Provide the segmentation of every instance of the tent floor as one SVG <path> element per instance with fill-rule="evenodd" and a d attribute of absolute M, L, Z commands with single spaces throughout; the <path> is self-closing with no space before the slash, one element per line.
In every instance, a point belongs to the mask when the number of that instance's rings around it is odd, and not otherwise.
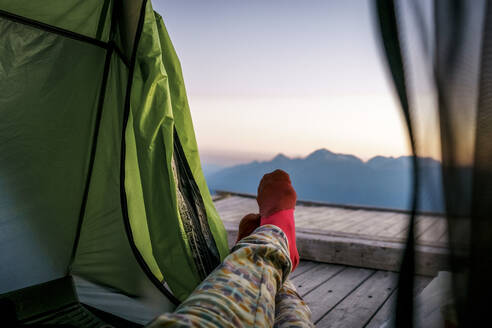
<path fill-rule="evenodd" d="M 373 328 L 378 327 L 391 318 L 396 298 L 396 292 L 397 274 L 392 272 L 307 261 L 301 261 L 300 265 L 291 275 L 291 279 L 300 294 L 308 304 L 312 312 L 312 319 L 317 327 L 346 327 L 355 328 L 362 327 Z M 433 279 L 429 277 L 417 276 L 415 282 L 415 291 L 416 295 Z"/>
<path fill-rule="evenodd" d="M 0 295 L 0 312 L 2 320 L 2 324 L 6 327 L 16 327 L 25 325 L 31 327 L 45 326 L 93 328 L 112 327 L 112 326 L 130 328 L 142 327 L 142 325 L 137 324 L 98 309 L 80 303 L 75 288 L 73 280 L 71 276 L 65 276 L 65 277 L 53 280 Z"/>
<path fill-rule="evenodd" d="M 320 262 L 398 272 L 408 230 L 409 214 L 403 211 L 387 209 L 325 204 L 299 201 L 296 207 L 296 215 L 297 245 L 301 258 Z M 448 269 L 447 229 L 446 220 L 441 216 L 427 213 L 418 216 L 416 230 L 416 273 L 420 275 L 434 276 L 440 271 Z M 237 228 L 240 220 L 246 213 L 258 213 L 258 208 L 254 196 L 229 192 L 220 192 L 214 201 L 216 207 L 228 233 L 229 243 L 232 247 L 237 235 Z"/>

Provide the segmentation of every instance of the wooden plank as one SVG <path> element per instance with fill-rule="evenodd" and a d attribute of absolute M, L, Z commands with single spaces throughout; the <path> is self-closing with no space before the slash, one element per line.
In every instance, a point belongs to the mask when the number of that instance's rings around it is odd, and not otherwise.
<path fill-rule="evenodd" d="M 343 215 L 348 212 L 346 209 L 335 208 L 323 207 L 312 207 L 312 212 L 317 216 L 314 218 L 312 218 L 312 222 L 316 222 L 320 220 L 325 220 L 336 219 L 341 215 Z"/>
<path fill-rule="evenodd" d="M 226 208 L 222 208 L 218 209 L 218 212 L 223 215 L 228 215 L 231 213 L 245 214 L 250 213 L 258 213 L 258 206 L 253 204 L 242 204 L 238 203 L 240 204 L 233 204 Z"/>
<path fill-rule="evenodd" d="M 398 271 L 404 246 L 403 239 L 393 234 L 406 228 L 408 217 L 405 213 L 360 210 L 314 206 L 299 205 L 296 213 L 297 243 L 301 258 L 316 261 L 335 264 L 349 265 L 382 270 Z M 417 252 L 417 274 L 434 275 L 440 270 L 445 270 L 448 253 L 444 242 L 439 240 L 445 239 L 443 230 L 434 241 L 419 240 Z M 234 196 L 218 201 L 223 207 L 218 206 L 221 217 L 228 233 L 228 241 L 231 246 L 235 241 L 239 221 L 243 216 L 252 211 L 247 211 L 247 206 L 252 205 L 257 206 L 254 199 Z M 434 218 L 428 214 L 418 218 L 418 227 L 432 226 Z M 377 230 L 381 230 L 385 233 L 381 236 L 373 233 Z M 330 230 L 337 227 L 341 229 L 335 230 Z"/>
<path fill-rule="evenodd" d="M 296 269 L 290 274 L 289 279 L 291 279 L 291 280 L 307 271 L 312 269 L 316 266 L 321 264 L 321 263 L 310 261 L 305 261 L 301 260 L 301 261 Z"/>
<path fill-rule="evenodd" d="M 326 223 L 329 221 L 331 226 L 332 225 L 341 222 L 351 215 L 354 211 L 354 210 L 341 209 L 331 208 L 326 208 L 319 216 L 320 219 L 316 220 L 318 221 L 312 221 L 315 223 L 322 223 L 320 222 Z"/>
<path fill-rule="evenodd" d="M 405 225 L 398 224 L 387 230 L 386 233 L 387 237 L 392 238 L 396 240 L 400 240 L 403 242 L 405 242 L 408 235 L 409 222 L 409 218 L 408 216 L 403 220 L 408 223 Z M 416 235 L 419 235 L 429 228 L 435 221 L 425 219 L 425 220 L 421 217 L 417 217 L 416 222 Z"/>
<path fill-rule="evenodd" d="M 244 215 L 242 211 L 237 211 L 235 212 L 231 212 L 227 213 L 219 212 L 218 213 L 220 217 L 223 221 L 230 221 L 238 223 Z"/>
<path fill-rule="evenodd" d="M 401 220 L 395 220 L 395 223 L 388 227 L 382 230 L 375 233 L 376 236 L 389 237 L 394 237 L 406 229 L 407 229 L 409 220 L 409 216 L 403 215 Z"/>
<path fill-rule="evenodd" d="M 326 281 L 339 272 L 345 268 L 343 266 L 328 264 L 319 264 L 312 269 L 296 277 L 291 280 L 300 295 L 303 296 L 310 292 L 321 284 Z"/>
<path fill-rule="evenodd" d="M 240 219 L 237 218 L 239 217 L 235 217 L 229 216 L 230 217 L 225 216 L 221 216 L 219 215 L 224 224 L 227 223 L 232 223 L 238 226 Z"/>
<path fill-rule="evenodd" d="M 335 236 L 322 234 L 307 233 L 300 230 L 297 233 L 297 247 L 300 255 L 303 259 L 329 263 L 355 266 L 382 270 L 399 271 L 402 256 L 405 245 L 400 242 L 392 242 Z M 416 274 L 423 275 L 433 276 L 439 271 L 449 269 L 448 258 L 449 254 L 447 249 L 440 247 L 425 246 L 419 245 L 415 248 L 416 256 Z"/>
<path fill-rule="evenodd" d="M 437 223 L 435 224 L 417 239 L 417 242 L 422 241 L 438 241 L 442 234 L 447 231 L 447 223 L 445 219 L 438 219 Z"/>
<path fill-rule="evenodd" d="M 384 271 L 378 271 L 366 280 L 355 290 L 338 304 L 334 307 L 316 323 L 317 327 L 363 327 L 377 311 L 396 287 L 397 278 L 397 274 Z"/>
<path fill-rule="evenodd" d="M 304 299 L 310 307 L 312 314 L 312 321 L 316 322 L 320 319 L 337 304 L 346 297 L 373 273 L 375 271 L 364 269 L 348 267 L 328 280 L 311 292 L 304 296 Z"/>
<path fill-rule="evenodd" d="M 235 205 L 230 208 L 220 209 L 216 210 L 222 215 L 229 215 L 232 213 L 244 214 L 251 213 L 258 213 L 258 208 L 252 207 L 248 207 L 241 205 Z"/>
<path fill-rule="evenodd" d="M 325 220 L 324 213 L 325 212 L 318 210 L 320 209 L 304 209 L 298 210 L 296 207 L 295 215 L 296 225 L 311 225 L 316 222 Z"/>
<path fill-rule="evenodd" d="M 374 269 L 394 271 L 399 271 L 404 245 L 400 243 L 355 238 L 343 236 L 337 236 L 311 233 L 297 230 L 297 246 L 301 259 L 327 263 L 346 265 Z M 416 250 L 416 274 L 430 276 L 436 275 L 438 271 L 449 270 L 448 252 L 447 248 L 417 245 Z M 228 237 L 229 246 L 232 247 L 237 237 L 237 223 L 224 222 Z"/>
<path fill-rule="evenodd" d="M 219 212 L 219 215 L 221 219 L 224 223 L 233 223 L 237 227 L 240 221 L 243 216 L 242 214 L 235 214 L 231 213 L 230 215 L 221 215 Z"/>
<path fill-rule="evenodd" d="M 296 206 L 295 211 L 295 213 L 296 217 L 303 218 L 309 218 L 313 216 L 327 212 L 325 208 L 323 207 L 316 207 L 300 206 Z"/>
<path fill-rule="evenodd" d="M 328 226 L 323 230 L 332 231 L 343 231 L 343 228 L 349 226 L 354 223 L 359 222 L 361 214 L 365 213 L 365 211 L 361 210 L 354 211 L 352 210 L 348 210 L 345 214 L 341 215 L 337 220 Z"/>
<path fill-rule="evenodd" d="M 214 203 L 217 209 L 218 208 L 224 208 L 233 204 L 236 204 L 243 201 L 244 199 L 244 198 L 233 196 L 229 196 Z"/>
<path fill-rule="evenodd" d="M 372 215 L 366 217 L 366 218 L 362 224 L 362 221 L 359 225 L 355 225 L 345 230 L 356 233 L 371 234 L 368 232 L 372 229 L 377 229 L 381 227 L 385 227 L 392 224 L 394 221 L 393 217 L 395 216 L 395 213 L 379 212 L 373 212 Z"/>
<path fill-rule="evenodd" d="M 333 224 L 338 221 L 343 219 L 343 216 L 347 215 L 347 210 L 339 209 L 317 208 L 315 211 L 314 209 L 307 215 L 301 216 L 302 222 L 303 224 L 307 224 L 309 226 L 317 226 L 321 225 L 324 226 L 328 226 Z M 297 210 L 296 212 L 296 221 L 297 219 Z"/>
<path fill-rule="evenodd" d="M 422 216 L 417 218 L 417 227 L 416 236 L 417 238 L 421 236 L 429 229 L 440 220 L 440 218 L 428 216 Z"/>
<path fill-rule="evenodd" d="M 405 217 L 405 214 L 390 212 L 386 213 L 384 213 L 388 216 L 384 219 L 384 225 L 376 225 L 369 227 L 365 230 L 365 234 L 370 235 L 377 235 L 377 233 L 383 230 L 387 229 L 396 224 L 403 218 Z"/>
<path fill-rule="evenodd" d="M 222 211 L 223 210 L 218 211 L 219 215 L 223 220 L 234 221 L 239 222 L 241 218 L 250 213 L 258 213 L 258 209 L 245 208 L 237 206 L 233 209 Z"/>
<path fill-rule="evenodd" d="M 440 237 L 438 241 L 439 242 L 443 244 L 447 245 L 448 241 L 448 233 L 447 228 L 446 230 Z"/>
<path fill-rule="evenodd" d="M 368 231 L 369 228 L 380 227 L 382 230 L 394 221 L 387 218 L 392 216 L 392 213 L 371 212 L 367 211 L 363 216 L 361 216 L 359 221 L 346 228 L 342 231 L 349 233 L 369 235 Z"/>
<path fill-rule="evenodd" d="M 251 207 L 256 205 L 256 201 L 252 199 L 236 197 L 231 197 L 226 199 L 225 199 L 215 203 L 217 210 L 225 211 L 228 210 L 235 209 L 239 207 Z"/>
<path fill-rule="evenodd" d="M 353 213 L 353 218 L 351 217 L 352 218 L 348 220 L 346 218 L 346 224 L 337 229 L 339 231 L 347 232 L 354 228 L 354 227 L 358 227 L 367 223 L 368 220 L 374 219 L 374 216 L 375 212 L 363 211 L 359 212 L 357 212 Z"/>
<path fill-rule="evenodd" d="M 434 217 L 426 216 L 418 216 L 416 220 L 416 238 L 418 243 L 418 241 L 420 236 L 421 236 L 427 231 L 432 228 L 432 226 L 436 224 L 438 222 L 438 218 Z M 408 227 L 409 229 L 408 223 L 401 231 L 396 234 L 395 233 L 395 238 L 398 238 L 402 240 L 406 240 L 408 233 Z"/>
<path fill-rule="evenodd" d="M 392 315 L 394 315 L 394 307 L 396 303 L 397 293 L 395 289 L 385 302 L 381 308 L 375 314 L 370 320 L 364 328 L 379 328 L 388 320 L 392 319 Z M 433 279 L 428 277 L 416 276 L 414 282 L 414 296 L 418 295 L 429 283 Z M 388 326 L 392 328 L 392 325 Z"/>

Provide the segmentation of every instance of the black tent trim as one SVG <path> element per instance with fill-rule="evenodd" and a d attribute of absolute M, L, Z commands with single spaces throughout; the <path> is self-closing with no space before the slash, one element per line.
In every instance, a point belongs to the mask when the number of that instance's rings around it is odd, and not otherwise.
<path fill-rule="evenodd" d="M 104 0 L 104 4 L 100 14 L 98 27 L 96 33 L 96 39 L 100 39 L 102 35 L 104 28 L 105 24 L 105 18 L 107 14 L 110 4 L 110 0 Z M 114 16 L 113 14 L 113 18 L 111 22 L 111 29 L 110 34 L 113 28 Z"/>
<path fill-rule="evenodd" d="M 102 79 L 101 88 L 98 101 L 98 108 L 96 116 L 91 149 L 89 160 L 89 164 L 80 211 L 79 218 L 77 225 L 75 238 L 72 250 L 72 253 L 68 270 L 69 273 L 75 257 L 79 242 L 83 221 L 85 214 L 90 186 L 97 148 L 97 143 L 99 134 L 105 96 L 111 60 L 113 52 L 111 47 L 110 49 L 106 50 L 106 55 Z"/>
<path fill-rule="evenodd" d="M 61 28 L 24 17 L 14 14 L 5 11 L 0 9 L 0 16 L 9 20 L 32 27 L 39 29 L 75 40 L 91 44 L 98 47 L 108 50 L 112 48 L 114 49 L 116 54 L 120 57 L 125 66 L 129 67 L 129 62 L 117 45 L 113 41 L 107 42 L 81 34 L 77 33 Z"/>
<path fill-rule="evenodd" d="M 415 270 L 414 230 L 416 213 L 418 205 L 419 179 L 418 170 L 418 163 L 415 140 L 410 115 L 409 103 L 406 89 L 405 74 L 398 34 L 398 28 L 396 18 L 395 5 L 393 0 L 376 0 L 376 9 L 380 32 L 381 39 L 389 69 L 396 89 L 404 116 L 412 152 L 412 168 L 413 176 L 411 210 L 409 226 L 405 250 L 403 256 L 399 275 L 397 297 L 395 324 L 396 327 L 413 327 L 413 289 L 414 283 L 413 278 Z"/>
<path fill-rule="evenodd" d="M 10 20 L 15 21 L 22 24 L 27 25 L 53 33 L 65 36 L 66 37 L 80 41 L 86 42 L 102 48 L 107 48 L 108 44 L 106 42 L 84 35 L 51 25 L 37 21 L 24 17 L 11 13 L 4 11 L 0 9 L 0 15 Z"/>
<path fill-rule="evenodd" d="M 123 117 L 123 122 L 121 144 L 120 178 L 120 193 L 123 218 L 125 229 L 131 248 L 138 262 L 149 279 L 170 301 L 178 306 L 180 302 L 164 284 L 156 278 L 149 268 L 140 252 L 137 248 L 132 233 L 128 213 L 127 198 L 125 188 L 125 169 L 126 147 L 125 133 L 128 121 L 130 110 L 130 105 L 132 84 L 138 46 L 143 26 L 147 0 L 142 0 L 142 6 L 140 10 L 140 14 L 134 41 L 129 69 L 125 99 L 125 103 Z"/>
<path fill-rule="evenodd" d="M 114 47 L 114 43 L 111 42 L 106 50 L 106 55 L 101 86 L 98 102 L 98 108 L 95 121 L 94 131 L 89 162 L 89 166 L 81 206 L 78 223 L 77 224 L 76 233 L 72 250 L 72 254 L 70 260 L 67 273 L 71 271 L 72 264 L 75 259 L 76 254 L 80 238 L 81 231 L 86 210 L 90 186 L 97 148 L 98 136 L 99 136 L 100 126 L 106 93 L 110 67 Z M 105 26 L 101 22 L 106 16 L 109 5 L 109 0 L 105 0 L 105 4 L 100 16 L 100 22 L 98 29 L 98 39 L 100 29 L 102 34 L 101 26 Z M 116 11 L 114 10 L 113 12 L 110 29 L 110 39 L 113 39 L 116 17 L 115 16 Z"/>

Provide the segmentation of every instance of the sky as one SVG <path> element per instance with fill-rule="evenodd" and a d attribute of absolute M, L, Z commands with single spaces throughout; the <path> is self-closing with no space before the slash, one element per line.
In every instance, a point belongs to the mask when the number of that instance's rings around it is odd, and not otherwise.
<path fill-rule="evenodd" d="M 318 148 L 326 148 L 334 152 L 353 154 L 365 160 L 377 155 L 400 156 L 409 153 L 404 125 L 393 89 L 379 49 L 369 0 L 330 1 L 326 0 L 295 1 L 291 0 L 153 0 L 153 6 L 162 16 L 181 63 L 198 144 L 202 161 L 210 164 L 229 165 L 255 160 L 266 160 L 279 153 L 292 157 L 305 156 Z"/>

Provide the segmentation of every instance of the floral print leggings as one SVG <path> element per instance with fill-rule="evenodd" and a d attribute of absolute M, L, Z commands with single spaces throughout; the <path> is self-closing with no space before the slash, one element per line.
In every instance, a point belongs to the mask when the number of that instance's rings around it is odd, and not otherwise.
<path fill-rule="evenodd" d="M 250 235 L 237 243 L 221 265 L 217 267 L 173 313 L 163 314 L 150 323 L 150 327 L 273 327 L 313 327 L 311 320 L 311 313 L 307 305 L 297 293 L 292 283 L 287 280 L 291 270 L 291 263 L 288 251 L 288 244 L 286 236 L 278 227 L 271 225 L 266 225 L 258 228 Z"/>

